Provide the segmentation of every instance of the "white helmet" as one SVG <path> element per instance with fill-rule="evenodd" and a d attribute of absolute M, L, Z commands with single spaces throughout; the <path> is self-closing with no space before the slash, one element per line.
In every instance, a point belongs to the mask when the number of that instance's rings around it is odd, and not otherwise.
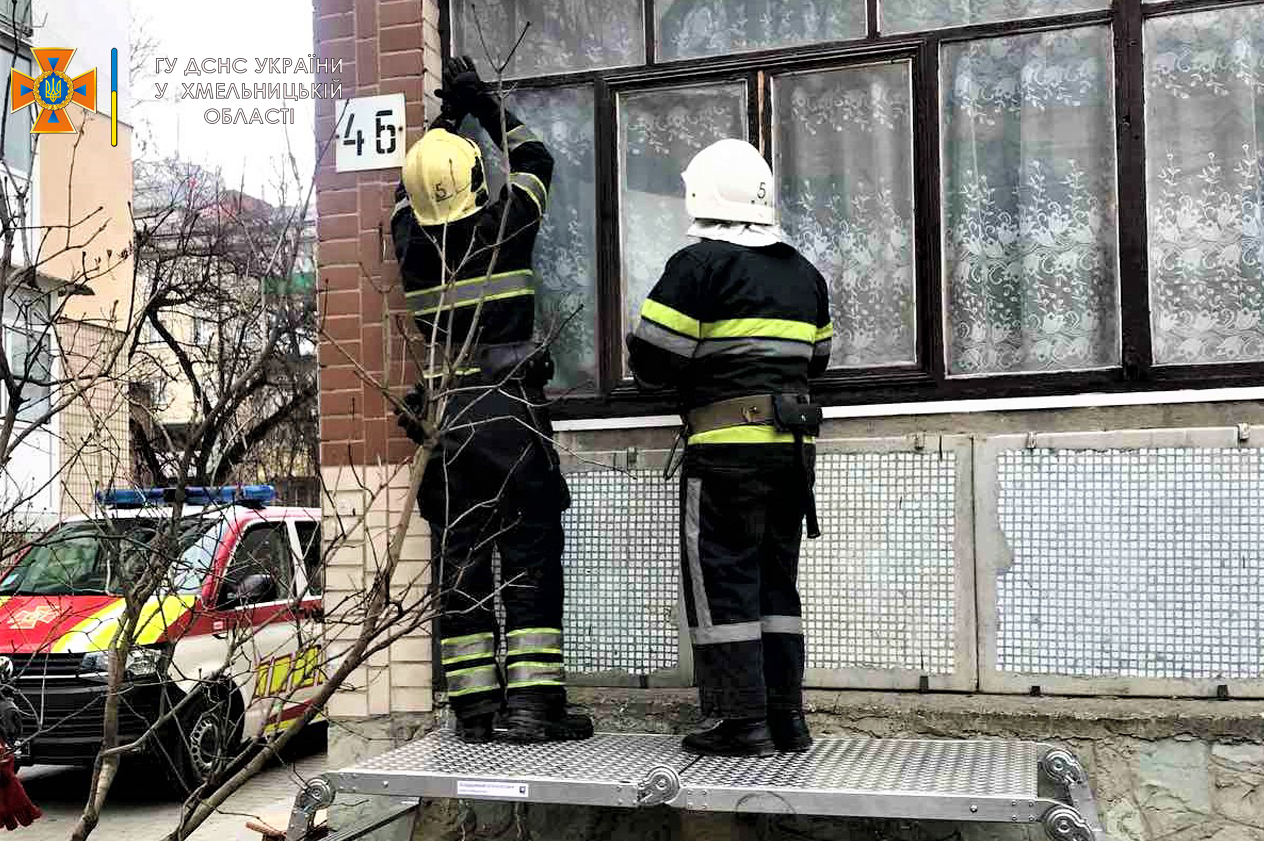
<path fill-rule="evenodd" d="M 771 225 L 776 222 L 772 172 L 760 152 L 748 142 L 735 139 L 724 139 L 712 144 L 695 155 L 682 175 L 686 189 L 686 209 L 693 218 Z"/>

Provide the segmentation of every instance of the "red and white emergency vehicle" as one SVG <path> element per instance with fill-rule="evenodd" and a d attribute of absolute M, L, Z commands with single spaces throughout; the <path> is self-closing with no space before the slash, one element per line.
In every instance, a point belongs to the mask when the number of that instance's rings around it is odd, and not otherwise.
<path fill-rule="evenodd" d="M 323 679 L 321 543 L 319 509 L 277 506 L 270 485 L 217 489 L 186 488 L 179 526 L 179 562 L 168 564 L 163 584 L 141 612 L 121 698 L 120 739 L 125 743 L 145 733 L 162 715 L 200 685 L 191 704 L 145 743 L 144 752 L 175 769 L 186 784 L 196 783 L 214 768 L 217 759 L 245 739 L 282 728 L 306 710 Z M 99 511 L 67 520 L 28 545 L 0 580 L 0 679 L 6 674 L 23 723 L 20 754 L 27 763 L 91 764 L 101 745 L 108 651 L 117 634 L 125 603 L 120 594 L 152 557 L 155 531 L 172 524 L 171 490 L 117 490 L 98 495 Z"/>

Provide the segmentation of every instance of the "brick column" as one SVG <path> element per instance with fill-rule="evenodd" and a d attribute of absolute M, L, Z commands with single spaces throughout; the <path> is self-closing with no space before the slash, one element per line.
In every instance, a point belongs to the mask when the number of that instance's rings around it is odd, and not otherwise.
<path fill-rule="evenodd" d="M 320 414 L 322 474 L 327 490 L 324 515 L 326 540 L 347 534 L 330 560 L 325 597 L 330 658 L 334 660 L 358 631 L 351 616 L 357 596 L 379 567 L 401 508 L 409 506 L 407 465 L 414 447 L 396 427 L 379 383 L 400 394 L 413 384 L 405 359 L 405 308 L 393 255 L 389 222 L 398 170 L 337 174 L 332 144 L 317 168 L 319 302 L 324 334 L 319 349 Z M 436 88 L 441 59 L 437 0 L 314 0 L 316 54 L 321 59 L 342 60 L 341 72 L 318 74 L 316 82 L 341 82 L 344 98 L 402 92 L 407 100 L 407 140 L 414 143 L 424 128 L 423 114 L 435 112 L 426 94 Z M 330 702 L 330 763 L 336 767 L 355 758 L 379 752 L 409 738 L 430 721 L 433 708 L 429 635 L 417 634 L 374 656 Z M 423 522 L 416 518 L 395 580 L 402 587 L 424 587 L 428 570 L 428 540 Z M 335 132 L 337 101 L 318 100 L 315 115 L 318 150 Z"/>

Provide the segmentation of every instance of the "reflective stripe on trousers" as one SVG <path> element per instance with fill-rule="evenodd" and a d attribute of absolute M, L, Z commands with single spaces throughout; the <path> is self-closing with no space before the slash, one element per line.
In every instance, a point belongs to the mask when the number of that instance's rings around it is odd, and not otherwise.
<path fill-rule="evenodd" d="M 441 639 L 440 644 L 442 665 L 446 665 L 486 658 L 495 658 L 495 639 L 493 633 L 477 633 L 458 637 Z"/>
<path fill-rule="evenodd" d="M 803 635 L 801 616 L 763 616 L 758 622 L 747 622 L 705 627 L 690 627 L 691 641 L 696 645 L 706 645 L 757 640 L 766 634 Z"/>
<path fill-rule="evenodd" d="M 537 628 L 511 631 L 506 634 L 507 644 L 507 655 L 511 657 L 518 655 L 533 654 L 563 654 L 561 629 Z"/>
<path fill-rule="evenodd" d="M 498 667 L 494 664 L 447 671 L 445 673 L 449 697 L 460 697 L 480 692 L 500 691 L 500 684 Z"/>
<path fill-rule="evenodd" d="M 508 689 L 514 689 L 539 686 L 565 686 L 563 663 L 554 662 L 521 661 L 509 663 L 506 668 L 508 676 Z"/>

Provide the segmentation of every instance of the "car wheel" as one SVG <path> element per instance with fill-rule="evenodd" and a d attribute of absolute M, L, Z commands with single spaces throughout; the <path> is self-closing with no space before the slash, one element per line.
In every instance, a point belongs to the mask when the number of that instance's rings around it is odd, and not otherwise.
<path fill-rule="evenodd" d="M 177 728 L 179 737 L 177 762 L 183 786 L 190 791 L 222 774 L 236 756 L 240 746 L 242 722 L 239 704 L 233 703 L 235 692 L 222 688 L 208 690 L 199 698 L 194 700 L 180 717 Z"/>

